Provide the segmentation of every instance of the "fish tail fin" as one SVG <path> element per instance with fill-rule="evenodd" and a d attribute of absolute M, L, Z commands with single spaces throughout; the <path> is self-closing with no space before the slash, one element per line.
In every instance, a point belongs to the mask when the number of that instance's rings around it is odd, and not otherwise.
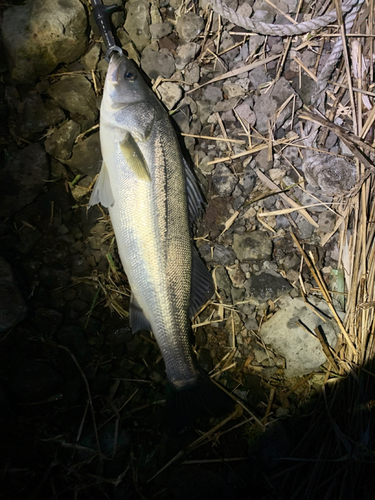
<path fill-rule="evenodd" d="M 205 415 L 219 417 L 234 411 L 234 403 L 228 395 L 216 385 L 212 381 L 206 373 L 201 372 L 195 383 L 186 387 L 181 389 L 177 389 L 170 384 L 169 390 L 167 396 L 166 409 L 167 431 L 172 435 L 180 435 L 186 432 L 192 425 L 197 417 Z"/>

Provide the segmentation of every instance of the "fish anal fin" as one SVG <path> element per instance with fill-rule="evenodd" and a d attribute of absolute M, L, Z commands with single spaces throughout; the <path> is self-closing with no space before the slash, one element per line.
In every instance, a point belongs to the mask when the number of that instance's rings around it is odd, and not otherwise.
<path fill-rule="evenodd" d="M 151 178 L 150 172 L 146 161 L 136 141 L 132 135 L 129 133 L 119 142 L 119 146 L 123 157 L 127 165 L 131 169 L 138 179 L 150 182 Z"/>
<path fill-rule="evenodd" d="M 191 224 L 193 223 L 199 214 L 203 211 L 205 203 L 202 195 L 199 188 L 198 183 L 193 172 L 190 167 L 185 158 L 183 158 L 184 167 L 185 167 L 186 178 L 187 196 L 188 206 L 189 220 Z"/>
<path fill-rule="evenodd" d="M 133 294 L 132 293 L 131 297 L 129 309 L 129 323 L 133 333 L 135 333 L 141 330 L 145 330 L 152 331 L 151 326 L 149 322 L 145 316 L 142 309 L 139 305 Z"/>
<path fill-rule="evenodd" d="M 190 317 L 193 317 L 200 309 L 212 296 L 214 292 L 214 287 L 212 277 L 204 263 L 201 259 L 198 252 L 195 247 L 192 247 L 192 268 L 191 291 L 189 310 Z"/>
<path fill-rule="evenodd" d="M 93 189 L 89 202 L 89 207 L 100 203 L 107 208 L 113 205 L 115 201 L 113 195 L 109 176 L 107 166 L 103 160 L 102 165 L 100 172 Z"/>

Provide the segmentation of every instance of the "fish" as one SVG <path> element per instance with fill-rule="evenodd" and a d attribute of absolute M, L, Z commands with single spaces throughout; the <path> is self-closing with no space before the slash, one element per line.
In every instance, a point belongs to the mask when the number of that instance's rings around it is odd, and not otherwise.
<path fill-rule="evenodd" d="M 192 224 L 205 205 L 194 176 L 181 151 L 176 133 L 164 107 L 143 78 L 135 65 L 127 56 L 114 53 L 110 59 L 105 82 L 100 112 L 100 139 L 103 163 L 89 202 L 89 206 L 99 203 L 108 208 L 117 243 L 119 256 L 131 288 L 129 311 L 129 323 L 133 333 L 143 329 L 152 331 L 163 356 L 168 384 L 166 403 L 168 427 L 174 433 L 181 433 L 190 426 L 196 417 L 205 414 L 220 416 L 233 410 L 233 403 L 227 394 L 214 384 L 207 374 L 200 367 L 193 352 L 191 342 L 191 319 L 213 294 L 212 278 L 192 242 Z"/>

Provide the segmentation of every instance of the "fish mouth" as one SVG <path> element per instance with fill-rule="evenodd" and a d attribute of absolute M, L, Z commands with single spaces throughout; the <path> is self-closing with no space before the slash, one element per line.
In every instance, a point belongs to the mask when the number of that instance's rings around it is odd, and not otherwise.
<path fill-rule="evenodd" d="M 123 60 L 124 60 L 124 56 L 119 54 L 116 52 L 111 55 L 111 57 L 107 74 L 107 80 L 114 84 L 118 83 L 119 71 L 120 66 Z"/>

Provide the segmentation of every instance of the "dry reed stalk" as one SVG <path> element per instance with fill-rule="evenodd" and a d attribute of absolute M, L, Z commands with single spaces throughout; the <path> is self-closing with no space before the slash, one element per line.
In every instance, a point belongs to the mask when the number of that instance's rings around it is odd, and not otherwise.
<path fill-rule="evenodd" d="M 322 294 L 328 305 L 335 320 L 339 327 L 353 354 L 356 354 L 356 349 L 353 343 L 345 329 L 342 322 L 335 309 L 333 305 L 332 300 L 329 294 L 324 281 L 321 277 L 319 272 L 316 268 L 312 263 L 303 249 L 297 239 L 293 232 L 291 232 L 292 237 L 297 246 L 299 250 L 303 256 L 312 274 L 320 289 Z"/>

